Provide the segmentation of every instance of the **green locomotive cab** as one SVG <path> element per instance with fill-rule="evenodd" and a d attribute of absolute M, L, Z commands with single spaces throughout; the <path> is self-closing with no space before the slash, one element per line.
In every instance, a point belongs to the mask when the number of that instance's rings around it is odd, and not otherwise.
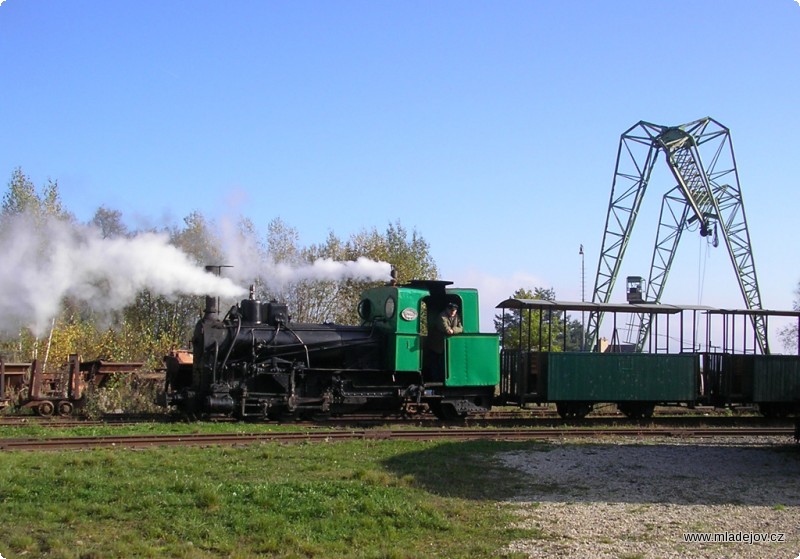
<path fill-rule="evenodd" d="M 363 325 L 371 325 L 383 333 L 387 340 L 385 369 L 397 371 L 421 371 L 422 361 L 422 334 L 420 330 L 420 317 L 424 310 L 424 300 L 428 295 L 427 291 L 411 287 L 391 286 L 382 286 L 365 291 L 357 309 Z"/>
<path fill-rule="evenodd" d="M 364 291 L 358 309 L 363 325 L 370 325 L 382 332 L 386 339 L 385 366 L 388 370 L 403 372 L 419 371 L 425 388 L 425 396 L 434 396 L 428 403 L 441 416 L 460 416 L 472 411 L 488 411 L 500 376 L 499 351 L 499 335 L 479 333 L 479 302 L 477 289 L 447 288 L 453 282 L 430 280 L 414 280 L 407 284 L 381 286 Z M 443 375 L 435 373 L 434 361 L 440 356 L 435 354 L 429 335 L 431 329 L 430 320 L 436 317 L 451 303 L 457 305 L 464 332 L 444 338 Z"/>

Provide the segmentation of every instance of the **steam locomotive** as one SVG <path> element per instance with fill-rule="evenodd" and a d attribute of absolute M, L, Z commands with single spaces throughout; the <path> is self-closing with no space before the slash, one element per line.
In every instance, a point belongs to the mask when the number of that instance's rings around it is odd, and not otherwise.
<path fill-rule="evenodd" d="M 193 363 L 167 363 L 167 401 L 189 417 L 228 416 L 238 418 L 271 418 L 366 412 L 415 412 L 429 407 L 439 418 L 449 419 L 489 410 L 499 381 L 499 336 L 479 332 L 478 294 L 476 290 L 447 288 L 453 282 L 417 280 L 402 285 L 390 284 L 365 290 L 358 305 L 361 326 L 293 322 L 286 305 L 275 302 L 260 302 L 252 294 L 221 317 L 217 298 L 207 297 L 203 318 L 197 323 L 193 337 Z M 445 339 L 443 377 L 428 342 L 428 317 L 436 317 L 450 303 L 457 305 L 463 324 L 463 333 Z"/>

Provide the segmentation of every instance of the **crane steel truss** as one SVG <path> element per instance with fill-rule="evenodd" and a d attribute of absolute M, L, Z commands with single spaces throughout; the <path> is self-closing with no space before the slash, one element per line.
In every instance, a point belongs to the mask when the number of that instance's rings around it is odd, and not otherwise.
<path fill-rule="evenodd" d="M 663 152 L 677 185 L 664 195 L 646 292 L 647 302 L 660 302 L 681 235 L 689 227 L 696 223 L 702 236 L 714 235 L 714 247 L 721 235 L 736 271 L 741 292 L 748 309 L 761 309 L 761 300 L 729 129 L 713 119 L 705 118 L 675 127 L 659 126 L 642 120 L 621 135 L 607 218 L 592 301 L 608 303 L 637 216 L 659 152 Z M 769 353 L 764 317 L 752 316 L 754 332 L 762 353 Z M 587 328 L 588 347 L 595 348 L 602 315 L 593 312 L 589 317 Z M 641 316 L 639 322 L 637 352 L 641 349 L 649 334 L 649 317 Z"/>

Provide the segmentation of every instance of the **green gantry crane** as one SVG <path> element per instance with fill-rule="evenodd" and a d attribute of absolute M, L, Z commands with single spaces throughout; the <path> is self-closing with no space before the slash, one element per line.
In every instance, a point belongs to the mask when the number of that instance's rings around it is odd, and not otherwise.
<path fill-rule="evenodd" d="M 659 153 L 663 153 L 677 185 L 663 195 L 658 230 L 648 279 L 642 300 L 659 304 L 682 232 L 697 226 L 702 237 L 712 236 L 715 247 L 721 240 L 727 247 L 747 309 L 762 309 L 753 255 L 729 129 L 709 117 L 678 126 L 663 126 L 641 121 L 621 135 L 602 247 L 599 259 L 592 302 L 608 303 L 613 289 L 630 236 Z M 755 336 L 762 352 L 769 353 L 765 321 L 762 316 L 753 315 L 752 319 Z M 586 333 L 589 348 L 596 348 L 599 328 L 602 321 L 602 313 L 590 313 Z M 637 351 L 641 350 L 649 334 L 650 322 L 648 315 L 639 315 Z"/>

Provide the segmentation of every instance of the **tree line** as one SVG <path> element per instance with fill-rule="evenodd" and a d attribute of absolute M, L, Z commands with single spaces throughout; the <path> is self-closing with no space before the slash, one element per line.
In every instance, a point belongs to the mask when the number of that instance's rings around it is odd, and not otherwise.
<path fill-rule="evenodd" d="M 6 362 L 38 360 L 57 368 L 74 352 L 86 359 L 103 359 L 121 362 L 143 362 L 150 367 L 158 367 L 162 356 L 174 349 L 189 347 L 194 325 L 201 315 L 205 302 L 202 296 L 165 296 L 143 289 L 136 293 L 134 302 L 114 312 L 98 312 L 90 302 L 64 297 L 47 333 L 36 336 L 28 329 L 0 332 L 0 354 Z M 267 222 L 263 234 L 251 219 L 241 216 L 235 225 L 237 242 L 244 246 L 254 261 L 267 261 L 277 265 L 299 267 L 323 259 L 339 262 L 348 262 L 363 258 L 378 262 L 389 262 L 396 271 L 400 283 L 412 279 L 438 279 L 439 273 L 428 242 L 416 231 L 409 231 L 398 221 L 388 224 L 385 230 L 363 229 L 343 239 L 331 231 L 323 242 L 305 246 L 300 243 L 299 231 L 278 216 Z M 178 224 L 146 229 L 129 229 L 121 211 L 103 206 L 98 208 L 89 222 L 82 225 L 62 202 L 57 181 L 50 180 L 38 189 L 20 167 L 13 171 L 0 208 L 0 228 L 11 218 L 21 216 L 34 220 L 52 220 L 95 228 L 103 239 L 131 238 L 146 232 L 166 234 L 170 243 L 185 253 L 199 266 L 225 263 L 224 242 L 218 225 L 198 211 L 191 212 Z M 256 297 L 262 301 L 275 300 L 287 303 L 294 322 L 358 324 L 357 305 L 360 292 L 381 282 L 352 279 L 303 279 L 277 285 L 262 276 L 252 277 Z M 513 345 L 518 339 L 545 340 L 552 351 L 576 351 L 583 347 L 583 324 L 560 313 L 529 317 L 530 311 L 515 311 L 495 316 L 495 329 L 506 329 L 506 343 Z M 517 289 L 511 297 L 555 300 L 555 290 L 538 287 Z"/>
<path fill-rule="evenodd" d="M 91 303 L 65 298 L 46 335 L 35 336 L 28 328 L 2 333 L 0 352 L 6 362 L 41 360 L 55 367 L 65 362 L 69 354 L 78 353 L 85 359 L 104 359 L 123 362 L 143 362 L 152 367 L 159 366 L 161 357 L 171 350 L 189 346 L 194 325 L 204 307 L 203 296 L 164 297 L 144 289 L 137 293 L 134 302 L 115 312 L 96 312 Z M 323 242 L 304 246 L 296 229 L 277 216 L 269 222 L 263 235 L 252 220 L 242 216 L 236 224 L 236 240 L 252 252 L 252 259 L 290 266 L 308 265 L 322 258 L 338 262 L 362 258 L 391 263 L 401 281 L 412 279 L 437 279 L 438 271 L 427 241 L 416 231 L 408 231 L 399 221 L 388 224 L 385 230 L 364 229 L 344 239 L 331 232 Z M 168 235 L 170 243 L 181 250 L 200 266 L 224 263 L 223 239 L 218 225 L 197 210 L 188 214 L 179 225 L 165 225 L 161 229 L 133 230 L 126 226 L 122 212 L 108 207 L 98 207 L 89 223 L 81 224 L 62 202 L 57 181 L 50 180 L 38 189 L 20 167 L 13 171 L 0 208 L 0 227 L 16 215 L 34 220 L 51 220 L 95 227 L 105 240 L 155 232 Z M 376 282 L 354 279 L 328 280 L 303 279 L 274 287 L 266 278 L 253 277 L 255 296 L 262 300 L 279 300 L 288 303 L 293 321 L 358 323 L 357 308 L 359 293 Z M 14 298 L 15 294 L 5 292 L 4 297 Z"/>

